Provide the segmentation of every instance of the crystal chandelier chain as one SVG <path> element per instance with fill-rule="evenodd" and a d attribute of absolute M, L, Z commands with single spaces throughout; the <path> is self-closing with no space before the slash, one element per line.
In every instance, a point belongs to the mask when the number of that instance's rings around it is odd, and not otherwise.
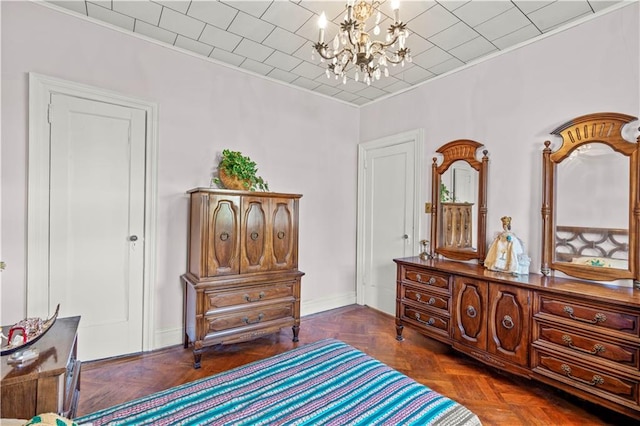
<path fill-rule="evenodd" d="M 399 0 L 391 0 L 394 16 L 394 23 L 390 25 L 387 31 L 386 41 L 373 40 L 366 29 L 367 21 L 375 15 L 375 26 L 373 30 L 373 35 L 378 35 L 380 31 L 379 25 L 382 15 L 379 9 L 380 2 L 372 0 L 347 0 L 345 19 L 340 25 L 340 31 L 335 37 L 330 45 L 325 42 L 326 17 L 323 11 L 318 22 L 319 26 L 319 41 L 313 45 L 312 60 L 315 52 L 319 53 L 322 62 L 328 61 L 326 74 L 329 79 L 333 76 L 337 79 L 341 78 L 345 85 L 349 71 L 354 68 L 353 79 L 358 82 L 361 74 L 364 82 L 369 86 L 373 80 L 379 80 L 382 74 L 389 76 L 388 65 L 394 66 L 398 64 L 404 65 L 405 61 L 411 62 L 410 50 L 404 45 L 409 34 L 406 25 L 399 18 Z"/>

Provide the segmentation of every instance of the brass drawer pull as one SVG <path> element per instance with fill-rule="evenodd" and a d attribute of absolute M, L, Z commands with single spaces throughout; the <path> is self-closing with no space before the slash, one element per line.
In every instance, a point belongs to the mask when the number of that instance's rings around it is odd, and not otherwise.
<path fill-rule="evenodd" d="M 477 316 L 477 312 L 473 306 L 468 306 L 466 309 L 467 316 L 471 317 L 469 318 L 474 318 Z"/>
<path fill-rule="evenodd" d="M 248 317 L 243 317 L 242 320 L 244 323 L 249 324 L 255 324 L 261 322 L 261 321 L 264 317 L 264 315 L 263 313 L 259 313 L 258 318 L 254 321 L 250 321 Z"/>
<path fill-rule="evenodd" d="M 227 232 L 224 232 L 220 234 L 220 240 L 225 241 L 227 241 L 228 240 L 230 236 Z"/>
<path fill-rule="evenodd" d="M 430 317 L 428 321 L 421 320 L 421 317 L 419 313 L 416 313 L 415 315 L 415 319 L 419 322 L 428 326 L 432 326 L 435 322 L 435 319 Z"/>
<path fill-rule="evenodd" d="M 260 300 L 264 298 L 265 297 L 265 293 L 263 291 L 259 293 L 258 298 L 252 299 L 249 294 L 245 294 L 244 297 L 244 299 L 248 302 L 255 302 Z"/>
<path fill-rule="evenodd" d="M 277 238 L 280 239 L 284 239 L 285 235 L 285 232 L 281 231 L 280 230 L 277 234 Z"/>
<path fill-rule="evenodd" d="M 592 324 L 596 324 L 600 322 L 605 322 L 607 318 L 605 314 L 600 313 L 596 313 L 593 319 L 591 320 L 581 318 L 574 316 L 574 312 L 573 308 L 569 306 L 564 306 L 563 311 L 569 315 L 569 317 L 575 320 L 584 322 Z"/>
<path fill-rule="evenodd" d="M 422 277 L 421 274 L 417 274 L 416 277 L 417 281 L 423 284 L 432 285 L 433 285 L 436 281 L 435 277 L 431 277 L 428 281 L 422 281 Z"/>
<path fill-rule="evenodd" d="M 430 305 L 431 305 L 435 304 L 436 300 L 434 297 L 431 297 L 428 301 L 427 303 Z"/>
<path fill-rule="evenodd" d="M 590 382 L 573 376 L 572 375 L 571 367 L 566 364 L 562 364 L 561 367 L 566 376 L 572 379 L 577 381 L 591 386 L 595 386 L 604 384 L 604 379 L 600 376 L 595 374 Z"/>
<path fill-rule="evenodd" d="M 514 326 L 515 325 L 512 318 L 508 315 L 505 315 L 502 321 L 502 326 L 507 329 L 512 329 Z"/>
<path fill-rule="evenodd" d="M 595 355 L 602 352 L 605 352 L 606 348 L 604 346 L 600 344 L 596 344 L 594 345 L 592 350 L 590 352 L 589 350 L 578 347 L 573 344 L 571 336 L 566 334 L 562 336 L 562 338 L 563 342 L 569 347 L 575 350 L 590 354 Z"/>
<path fill-rule="evenodd" d="M 250 235 L 251 240 L 255 241 L 256 240 L 258 239 L 259 235 L 257 232 L 252 232 Z"/>

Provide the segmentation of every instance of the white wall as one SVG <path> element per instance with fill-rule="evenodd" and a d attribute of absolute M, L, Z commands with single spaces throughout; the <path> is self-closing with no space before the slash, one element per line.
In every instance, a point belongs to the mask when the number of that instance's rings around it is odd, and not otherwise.
<path fill-rule="evenodd" d="M 472 139 L 485 144 L 489 154 L 487 237 L 490 241 L 501 228 L 500 216 L 512 216 L 513 231 L 523 240 L 532 259 L 531 271 L 539 271 L 541 247 L 541 170 L 543 142 L 552 138 L 550 132 L 563 123 L 579 115 L 608 111 L 640 116 L 639 8 L 637 2 L 617 10 L 442 78 L 427 83 L 413 90 L 361 108 L 360 140 L 371 140 L 415 128 L 425 128 L 424 168 L 430 170 L 431 160 L 438 147 L 454 139 Z M 424 201 L 430 201 L 430 174 L 426 173 L 428 181 L 425 186 Z M 423 215 L 423 235 L 428 236 L 428 217 Z M 597 209 L 602 207 L 587 204 L 587 208 Z"/>
<path fill-rule="evenodd" d="M 356 107 L 253 76 L 151 43 L 30 2 L 2 2 L 2 254 L 9 267 L 3 273 L 0 321 L 4 324 L 15 322 L 26 315 L 25 287 L 28 121 L 28 72 L 35 72 L 119 92 L 159 104 L 159 164 L 157 269 L 155 286 L 156 344 L 180 343 L 182 322 L 182 293 L 179 277 L 186 269 L 187 217 L 188 206 L 185 190 L 209 184 L 217 153 L 226 147 L 242 151 L 258 163 L 260 174 L 268 180 L 272 191 L 304 194 L 300 204 L 300 247 L 299 266 L 306 274 L 302 282 L 302 314 L 306 314 L 355 302 L 355 229 L 358 125 L 359 113 Z"/>

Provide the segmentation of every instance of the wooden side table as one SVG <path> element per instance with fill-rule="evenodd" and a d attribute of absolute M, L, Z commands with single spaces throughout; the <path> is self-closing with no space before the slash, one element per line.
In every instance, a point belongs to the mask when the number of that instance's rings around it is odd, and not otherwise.
<path fill-rule="evenodd" d="M 66 318 L 59 318 L 49 331 L 38 341 L 31 346 L 39 350 L 39 357 L 33 362 L 22 367 L 8 363 L 9 355 L 2 356 L 0 365 L 1 375 L 0 387 L 1 393 L 0 418 L 14 418 L 29 419 L 38 414 L 49 412 L 53 412 L 68 418 L 74 418 L 79 398 L 81 362 L 76 359 L 77 349 L 77 330 L 80 316 Z"/>

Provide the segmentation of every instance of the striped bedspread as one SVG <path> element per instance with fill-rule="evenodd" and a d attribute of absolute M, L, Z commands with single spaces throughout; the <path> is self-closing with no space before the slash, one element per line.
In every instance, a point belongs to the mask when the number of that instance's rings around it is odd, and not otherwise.
<path fill-rule="evenodd" d="M 395 370 L 340 341 L 333 339 L 327 339 L 305 345 L 276 356 L 157 393 L 75 419 L 79 423 L 91 423 L 95 426 L 104 425 L 269 425 L 304 425 L 479 425 L 479 419 L 465 407 L 429 389 Z"/>

